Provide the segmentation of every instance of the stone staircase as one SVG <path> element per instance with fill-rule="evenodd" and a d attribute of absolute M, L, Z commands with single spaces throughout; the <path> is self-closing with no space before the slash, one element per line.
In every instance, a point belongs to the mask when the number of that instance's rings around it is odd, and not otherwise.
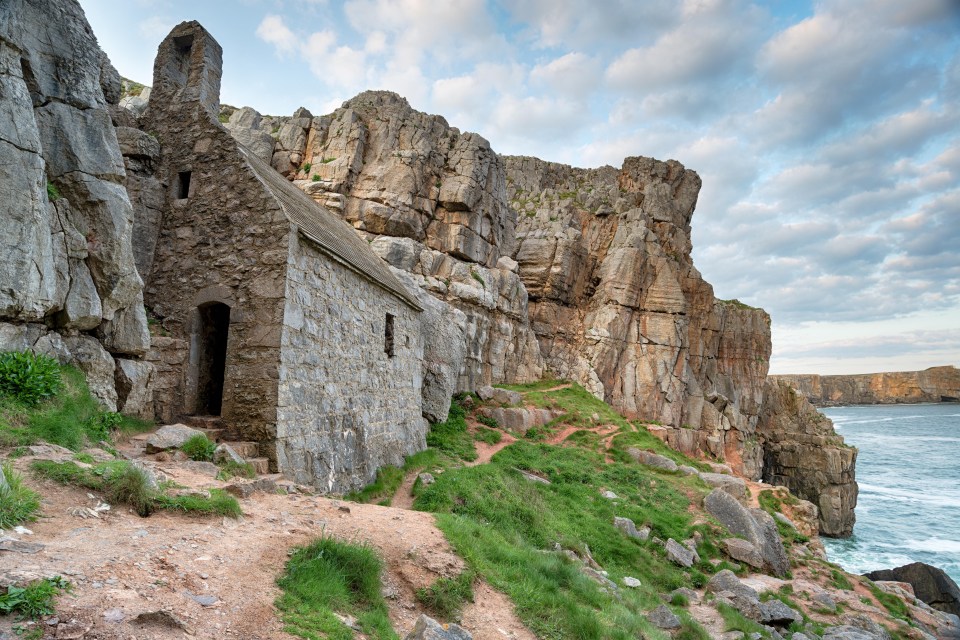
<path fill-rule="evenodd" d="M 259 443 L 250 441 L 241 441 L 236 439 L 225 426 L 220 416 L 189 416 L 183 421 L 186 425 L 205 433 L 210 440 L 219 444 L 228 444 L 239 456 L 252 465 L 258 476 L 270 475 L 269 459 L 259 455 Z"/>

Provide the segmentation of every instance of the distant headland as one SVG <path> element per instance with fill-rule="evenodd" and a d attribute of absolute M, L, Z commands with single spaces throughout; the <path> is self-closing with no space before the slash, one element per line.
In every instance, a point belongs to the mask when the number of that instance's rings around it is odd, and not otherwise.
<path fill-rule="evenodd" d="M 769 376 L 773 379 L 781 380 L 794 387 L 816 406 L 831 406 L 855 404 L 894 404 L 960 401 L 960 369 L 952 365 L 933 367 L 920 371 L 874 373 L 845 375 L 791 374 Z"/>

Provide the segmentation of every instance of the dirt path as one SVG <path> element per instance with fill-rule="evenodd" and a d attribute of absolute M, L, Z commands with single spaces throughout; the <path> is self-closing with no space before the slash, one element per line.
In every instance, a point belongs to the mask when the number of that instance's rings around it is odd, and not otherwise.
<path fill-rule="evenodd" d="M 408 473 L 399 487 L 391 499 L 391 507 L 398 509 L 411 510 L 414 500 L 412 490 L 418 476 L 423 470 L 416 470 Z"/>
<path fill-rule="evenodd" d="M 84 519 L 67 513 L 81 506 L 94 507 L 98 501 L 85 492 L 32 478 L 26 470 L 29 458 L 14 461 L 28 482 L 43 495 L 42 518 L 29 526 L 34 535 L 19 536 L 25 541 L 45 545 L 37 554 L 0 552 L 0 575 L 64 576 L 74 584 L 73 594 L 61 598 L 57 609 L 62 625 L 71 623 L 80 635 L 68 636 L 111 640 L 185 638 L 183 630 L 131 622 L 140 613 L 162 610 L 181 618 L 195 638 L 291 639 L 283 630 L 272 603 L 280 593 L 274 581 L 281 574 L 290 548 L 323 535 L 374 545 L 385 560 L 386 569 L 383 581 L 392 623 L 402 638 L 423 611 L 415 598 L 415 589 L 428 586 L 439 576 L 457 576 L 465 565 L 449 546 L 430 514 L 372 505 L 350 503 L 302 494 L 256 494 L 240 502 L 245 513 L 241 519 L 203 518 L 161 511 L 144 520 L 125 508 L 114 508 L 97 518 Z M 516 616 L 508 598 L 483 583 L 477 583 L 475 602 L 464 611 L 463 624 L 477 640 L 534 639 Z M 217 487 L 226 484 L 190 471 L 173 462 L 157 464 L 173 481 L 191 488 Z M 0 618 L 0 633 L 10 630 L 13 620 Z"/>
<path fill-rule="evenodd" d="M 475 466 L 488 463 L 495 454 L 511 444 L 517 441 L 516 437 L 506 432 L 501 431 L 501 440 L 495 444 L 490 444 L 480 441 L 475 441 L 475 448 L 478 455 L 477 459 L 465 463 L 466 466 Z"/>

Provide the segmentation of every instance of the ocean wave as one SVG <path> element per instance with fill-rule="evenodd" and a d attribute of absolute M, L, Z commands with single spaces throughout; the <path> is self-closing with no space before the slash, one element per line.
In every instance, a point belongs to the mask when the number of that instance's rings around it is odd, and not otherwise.
<path fill-rule="evenodd" d="M 894 499 L 900 501 L 912 502 L 940 506 L 960 507 L 960 495 L 950 495 L 922 493 L 860 482 L 859 487 L 862 494 L 871 494 L 875 497 L 882 499 Z"/>
<path fill-rule="evenodd" d="M 960 541 L 934 537 L 923 540 L 905 540 L 904 546 L 912 550 L 934 553 L 949 553 L 951 554 L 960 553 Z"/>

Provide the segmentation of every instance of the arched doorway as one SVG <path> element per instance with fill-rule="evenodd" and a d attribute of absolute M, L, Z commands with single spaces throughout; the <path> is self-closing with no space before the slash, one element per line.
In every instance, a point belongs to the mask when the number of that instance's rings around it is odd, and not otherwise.
<path fill-rule="evenodd" d="M 211 302 L 198 307 L 199 320 L 198 343 L 197 393 L 196 414 L 201 415 L 221 415 L 230 314 L 230 307 L 223 303 Z"/>

